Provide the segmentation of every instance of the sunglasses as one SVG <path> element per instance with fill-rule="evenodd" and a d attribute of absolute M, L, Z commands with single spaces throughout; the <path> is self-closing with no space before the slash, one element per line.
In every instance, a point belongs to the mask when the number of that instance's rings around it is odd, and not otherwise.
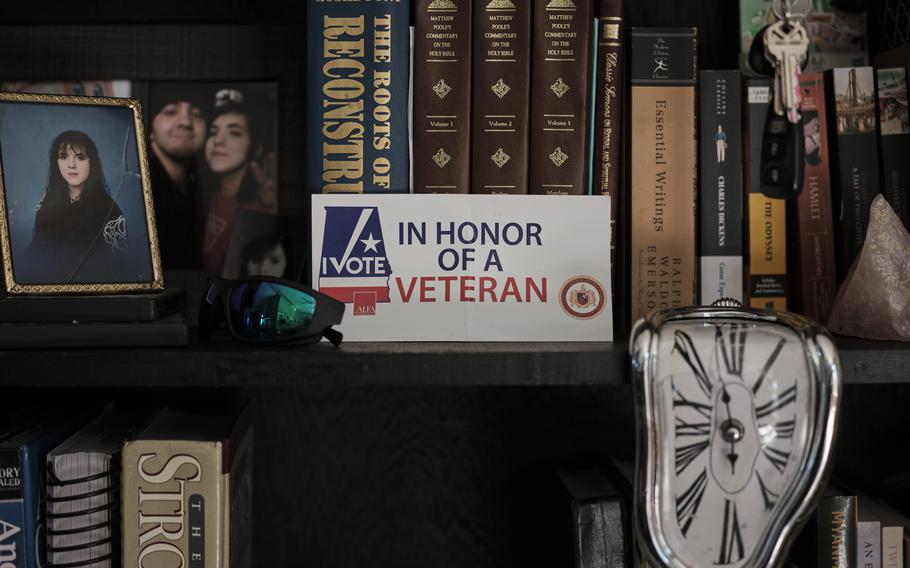
<path fill-rule="evenodd" d="M 255 276 L 236 280 L 209 277 L 200 307 L 199 326 L 202 337 L 206 338 L 225 321 L 232 336 L 238 341 L 254 344 L 274 344 L 288 342 L 315 343 L 324 337 L 336 346 L 340 345 L 344 335 L 331 327 L 341 323 L 345 307 L 343 303 L 301 284 L 277 278 L 262 276 Z"/>

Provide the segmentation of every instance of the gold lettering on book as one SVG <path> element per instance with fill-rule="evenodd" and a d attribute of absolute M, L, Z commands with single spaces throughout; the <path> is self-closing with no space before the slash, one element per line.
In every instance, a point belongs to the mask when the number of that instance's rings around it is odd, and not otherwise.
<path fill-rule="evenodd" d="M 363 37 L 365 24 L 363 16 L 349 18 L 323 16 L 323 56 L 326 60 L 321 71 L 328 81 L 323 85 L 322 164 L 323 193 L 350 192 L 362 193 L 363 189 L 364 99 L 364 69 L 365 46 Z"/>
<path fill-rule="evenodd" d="M 137 463 L 139 476 L 146 485 L 141 485 L 138 492 L 139 516 L 139 547 L 138 566 L 143 567 L 147 557 L 164 558 L 172 555 L 177 561 L 176 566 L 186 566 L 185 551 L 180 546 L 185 530 L 186 515 L 185 510 L 187 483 L 198 483 L 202 481 L 202 468 L 200 462 L 192 455 L 178 454 L 167 459 L 163 466 L 156 470 L 150 461 L 160 457 L 154 453 L 140 455 Z M 149 485 L 161 486 L 153 489 Z"/>

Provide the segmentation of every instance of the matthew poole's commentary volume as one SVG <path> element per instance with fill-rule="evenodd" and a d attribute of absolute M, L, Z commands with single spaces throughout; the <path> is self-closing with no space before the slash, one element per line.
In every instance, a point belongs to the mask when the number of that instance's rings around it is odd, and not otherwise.
<path fill-rule="evenodd" d="M 409 0 L 370 1 L 362 0 L 307 0 L 307 7 L 307 59 L 310 70 L 308 88 L 308 184 L 311 192 L 319 193 L 408 192 L 408 125 Z"/>

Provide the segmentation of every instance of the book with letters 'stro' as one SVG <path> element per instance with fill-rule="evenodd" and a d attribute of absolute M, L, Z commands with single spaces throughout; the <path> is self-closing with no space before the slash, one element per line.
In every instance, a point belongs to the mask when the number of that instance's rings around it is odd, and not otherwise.
<path fill-rule="evenodd" d="M 252 431 L 249 426 L 249 413 L 205 415 L 188 414 L 165 407 L 136 438 L 125 443 L 122 454 L 123 469 L 122 475 L 123 526 L 122 543 L 124 568 L 167 568 L 178 566 L 189 568 L 252 568 L 251 543 Z"/>

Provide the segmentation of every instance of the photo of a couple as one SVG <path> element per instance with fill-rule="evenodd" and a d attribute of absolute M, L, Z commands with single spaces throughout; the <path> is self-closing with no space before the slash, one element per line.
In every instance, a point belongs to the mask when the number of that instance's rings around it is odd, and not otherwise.
<path fill-rule="evenodd" d="M 211 83 L 155 82 L 149 85 L 146 107 L 150 172 L 164 267 L 172 269 L 202 269 L 215 274 L 222 274 L 238 218 L 246 212 L 278 214 L 277 143 L 277 86 L 273 83 Z"/>

